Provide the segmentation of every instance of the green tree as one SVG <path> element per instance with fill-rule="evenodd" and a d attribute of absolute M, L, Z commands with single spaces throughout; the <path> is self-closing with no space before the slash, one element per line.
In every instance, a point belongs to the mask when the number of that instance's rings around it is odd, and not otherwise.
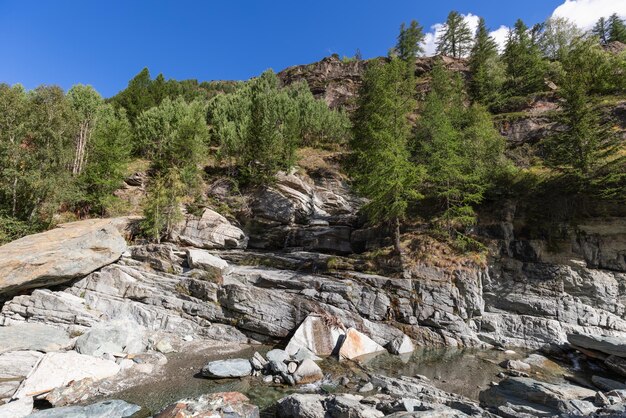
<path fill-rule="evenodd" d="M 416 161 L 425 169 L 427 176 L 425 192 L 428 196 L 441 202 L 442 210 L 435 217 L 436 222 L 444 227 L 449 235 L 465 246 L 471 240 L 464 231 L 476 222 L 475 206 L 481 203 L 490 184 L 497 176 L 503 166 L 504 140 L 495 129 L 489 113 L 481 105 L 474 105 L 468 108 L 464 104 L 462 81 L 458 74 L 450 74 L 439 61 L 432 70 L 432 86 L 424 104 L 418 127 L 418 139 L 416 153 Z"/>
<path fill-rule="evenodd" d="M 181 178 L 181 174 L 180 169 L 176 167 L 168 168 L 164 173 L 158 173 L 149 186 L 144 205 L 144 218 L 141 223 L 142 230 L 145 236 L 151 240 L 160 243 L 162 239 L 170 235 L 177 223 L 183 219 L 183 215 L 181 209 L 182 199 L 185 194 L 185 185 Z"/>
<path fill-rule="evenodd" d="M 614 14 L 609 17 L 608 21 L 609 29 L 609 37 L 608 41 L 613 42 L 618 41 L 616 42 L 626 43 L 626 25 L 622 19 L 616 14 Z"/>
<path fill-rule="evenodd" d="M 411 126 L 408 115 L 415 110 L 416 104 L 412 97 L 415 90 L 415 81 L 412 77 L 407 78 L 407 63 L 397 58 L 392 58 L 388 64 L 371 64 L 365 73 L 357 112 L 355 118 L 354 138 L 351 145 L 354 154 L 353 177 L 358 191 L 369 199 L 366 210 L 372 222 L 390 222 L 393 228 L 393 237 L 394 247 L 402 263 L 403 257 L 400 240 L 400 222 L 405 216 L 409 202 L 420 197 L 416 190 L 420 176 L 418 170 L 410 161 L 408 142 L 411 136 Z"/>
<path fill-rule="evenodd" d="M 595 24 L 591 31 L 593 35 L 597 37 L 602 45 L 608 44 L 610 36 L 610 31 L 609 24 L 605 18 L 601 17 Z"/>
<path fill-rule="evenodd" d="M 437 41 L 437 53 L 440 54 L 460 58 L 467 56 L 472 47 L 473 40 L 473 36 L 468 24 L 462 15 L 456 11 L 451 11 L 448 16 L 442 30 L 443 32 L 439 37 Z"/>
<path fill-rule="evenodd" d="M 24 180 L 24 169 L 27 162 L 27 151 L 24 146 L 27 130 L 27 121 L 28 99 L 24 88 L 20 85 L 11 86 L 4 84 L 0 84 L 0 191 L 2 198 L 0 202 L 4 202 L 0 209 L 13 217 L 18 216 L 18 203 L 20 187 Z"/>
<path fill-rule="evenodd" d="M 596 110 L 597 102 L 590 94 L 590 89 L 594 83 L 593 76 L 595 69 L 593 57 L 595 49 L 600 47 L 592 40 L 587 39 L 579 41 L 564 63 L 565 74 L 560 83 L 559 94 L 563 100 L 562 107 L 563 108 L 561 121 L 565 127 L 564 131 L 554 136 L 548 144 L 548 148 L 551 156 L 550 161 L 553 165 L 572 170 L 576 175 L 586 176 L 597 163 L 600 156 L 602 139 L 606 134 L 602 128 L 599 116 Z"/>
<path fill-rule="evenodd" d="M 571 48 L 572 44 L 583 35 L 582 30 L 573 22 L 567 18 L 559 17 L 551 17 L 542 26 L 538 41 L 539 46 L 544 56 L 550 59 L 555 60 L 563 61 Z"/>
<path fill-rule="evenodd" d="M 406 27 L 405 22 L 401 24 L 400 29 L 395 50 L 399 58 L 405 61 L 412 63 L 417 56 L 421 55 L 424 51 L 422 46 L 425 36 L 423 32 L 423 28 L 417 21 L 413 20 L 409 23 L 409 27 Z"/>
<path fill-rule="evenodd" d="M 78 131 L 76 135 L 75 144 L 74 160 L 72 164 L 72 175 L 79 175 L 82 171 L 86 162 L 87 155 L 88 143 L 91 137 L 96 124 L 99 109 L 103 104 L 103 100 L 93 87 L 79 84 L 72 87 L 67 94 L 67 98 L 78 119 Z"/>
<path fill-rule="evenodd" d="M 282 89 L 279 80 L 274 71 L 268 70 L 259 77 L 248 82 L 233 93 L 215 96 L 209 103 L 208 120 L 211 127 L 211 136 L 220 147 L 220 156 L 235 163 L 243 180 L 262 183 L 271 181 L 278 170 L 286 170 L 292 167 L 295 162 L 295 151 L 299 145 L 329 147 L 331 148 L 344 142 L 349 135 L 350 121 L 344 112 L 330 110 L 324 101 L 314 99 L 306 84 L 299 83 Z"/>
<path fill-rule="evenodd" d="M 488 106 L 497 103 L 499 100 L 500 91 L 504 82 L 504 68 L 499 58 L 497 44 L 493 37 L 490 35 L 483 18 L 480 18 L 475 37 L 475 42 L 470 55 L 469 64 L 471 75 L 469 86 L 470 97 L 474 101 Z"/>
<path fill-rule="evenodd" d="M 120 187 L 123 181 L 126 167 L 130 157 L 132 134 L 131 126 L 126 117 L 124 109 L 115 110 L 111 105 L 104 105 L 99 109 L 97 118 L 98 122 L 88 146 L 89 159 L 80 177 L 80 186 L 89 211 L 102 215 L 106 215 L 107 208 L 114 197 L 113 192 Z"/>
<path fill-rule="evenodd" d="M 172 167 L 176 167 L 184 171 L 194 172 L 202 159 L 206 154 L 206 147 L 208 140 L 208 128 L 206 122 L 206 106 L 202 102 L 196 101 L 187 104 L 181 97 L 173 101 L 166 97 L 160 105 L 143 112 L 137 119 L 135 129 L 137 142 L 144 151 L 144 155 L 151 160 L 153 169 L 162 173 Z"/>
<path fill-rule="evenodd" d="M 122 107 L 126 110 L 127 116 L 132 124 L 134 125 L 136 118 L 144 111 L 156 105 L 155 101 L 150 91 L 151 85 L 151 78 L 148 68 L 143 68 L 134 78 L 129 81 L 127 88 L 114 97 L 111 101 L 117 106 Z"/>
<path fill-rule="evenodd" d="M 515 24 L 513 29 L 509 31 L 507 42 L 503 56 L 503 60 L 506 66 L 506 72 L 507 80 L 505 86 L 509 95 L 514 96 L 524 96 L 528 94 L 543 90 L 544 86 L 544 82 L 545 66 L 542 60 L 540 51 L 537 44 L 532 40 L 528 28 L 522 20 L 518 19 Z"/>

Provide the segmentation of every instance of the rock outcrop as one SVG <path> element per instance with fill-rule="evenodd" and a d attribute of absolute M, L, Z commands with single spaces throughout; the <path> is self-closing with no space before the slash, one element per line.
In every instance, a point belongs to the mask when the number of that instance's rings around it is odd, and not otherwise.
<path fill-rule="evenodd" d="M 57 228 L 38 234 L 30 235 L 0 247 L 0 298 L 23 290 L 57 285 L 81 278 L 94 271 L 119 259 L 126 248 L 126 243 L 119 230 L 126 224 L 124 219 L 94 219 L 59 225 Z"/>
<path fill-rule="evenodd" d="M 212 249 L 239 248 L 246 248 L 248 239 L 242 230 L 230 223 L 225 217 L 210 209 L 205 209 L 200 217 L 188 214 L 184 220 L 173 229 L 171 239 L 175 242 L 199 248 Z"/>

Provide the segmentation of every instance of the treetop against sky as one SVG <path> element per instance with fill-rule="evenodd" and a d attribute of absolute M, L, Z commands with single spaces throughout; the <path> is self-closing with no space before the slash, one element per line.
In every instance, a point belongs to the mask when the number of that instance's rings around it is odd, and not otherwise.
<path fill-rule="evenodd" d="M 395 40 L 400 22 L 416 19 L 427 31 L 424 48 L 426 54 L 434 53 L 437 33 L 450 10 L 458 10 L 475 30 L 480 15 L 501 45 L 509 29 L 518 17 L 531 25 L 554 15 L 568 17 L 584 28 L 588 28 L 600 17 L 616 13 L 626 18 L 626 0 L 537 0 L 515 1 L 485 0 L 468 2 L 459 0 L 430 1 L 402 0 L 383 2 L 372 0 L 319 1 L 313 2 L 232 0 L 206 1 L 180 0 L 176 1 L 120 0 L 89 2 L 74 0 L 38 1 L 0 0 L 0 52 L 4 60 L 0 70 L 0 82 L 24 84 L 29 89 L 41 84 L 57 84 L 66 89 L 75 83 L 91 84 L 106 97 L 113 95 L 126 86 L 127 81 L 144 67 L 148 66 L 153 74 L 164 73 L 167 78 L 208 80 L 221 79 L 247 79 L 269 68 L 280 70 L 291 65 L 312 62 L 333 53 L 352 56 L 358 48 L 365 58 L 384 55 Z"/>

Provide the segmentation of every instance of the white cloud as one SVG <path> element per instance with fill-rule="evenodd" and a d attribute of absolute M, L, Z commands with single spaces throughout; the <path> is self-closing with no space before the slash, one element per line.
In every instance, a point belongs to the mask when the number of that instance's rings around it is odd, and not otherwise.
<path fill-rule="evenodd" d="M 562 17 L 567 18 L 583 29 L 590 29 L 600 17 L 607 17 L 615 13 L 626 20 L 626 0 L 565 0 L 565 2 L 556 8 L 551 15 L 553 17 Z M 422 45 L 426 56 L 431 56 L 436 54 L 436 47 L 437 39 L 440 35 L 444 27 L 444 23 L 438 23 L 431 26 L 430 31 L 425 34 L 425 39 Z M 506 26 L 502 25 L 497 29 L 489 33 L 495 39 L 501 52 L 504 49 L 510 28 Z M 462 15 L 472 31 L 475 32 L 479 21 L 479 17 L 471 13 Z M 538 22 L 525 22 L 530 26 Z"/>
<path fill-rule="evenodd" d="M 584 29 L 590 29 L 600 17 L 609 17 L 611 14 L 616 13 L 623 18 L 626 18 L 626 0 L 566 0 L 563 4 L 557 7 L 552 14 L 553 17 L 561 17 L 568 18 L 579 26 Z"/>
<path fill-rule="evenodd" d="M 509 27 L 502 25 L 497 29 L 495 30 L 490 32 L 490 34 L 494 39 L 496 42 L 498 46 L 499 51 L 501 52 L 504 50 L 510 29 Z"/>

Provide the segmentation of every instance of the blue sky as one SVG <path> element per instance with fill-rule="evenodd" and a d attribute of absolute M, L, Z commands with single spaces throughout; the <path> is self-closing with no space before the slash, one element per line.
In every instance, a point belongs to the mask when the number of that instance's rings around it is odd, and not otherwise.
<path fill-rule="evenodd" d="M 483 16 L 491 29 L 512 25 L 518 16 L 529 23 L 544 21 L 566 0 L 478 1 L 359 0 L 259 1 L 227 0 L 223 1 L 109 0 L 0 0 L 0 82 L 21 83 L 30 89 L 40 84 L 57 84 L 67 89 L 74 83 L 92 84 L 103 96 L 111 96 L 125 87 L 129 79 L 147 65 L 153 76 L 161 72 L 168 78 L 209 80 L 218 79 L 246 79 L 268 68 L 279 70 L 291 65 L 313 62 L 332 53 L 352 56 L 358 47 L 366 58 L 385 54 L 394 43 L 400 22 L 416 19 L 426 28 L 444 21 L 449 10 Z M 606 2 L 606 0 L 569 0 L 568 3 Z M 626 4 L 626 0 L 607 0 L 613 4 Z"/>

